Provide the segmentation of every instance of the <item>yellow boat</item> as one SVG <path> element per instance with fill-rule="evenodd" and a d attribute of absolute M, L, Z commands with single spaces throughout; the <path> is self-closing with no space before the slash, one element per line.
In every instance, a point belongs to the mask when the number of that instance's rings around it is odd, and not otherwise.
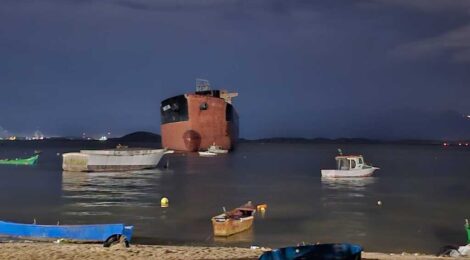
<path fill-rule="evenodd" d="M 227 212 L 221 214 L 216 216 L 211 219 L 213 227 L 214 232 L 214 236 L 222 236 L 226 237 L 243 231 L 247 230 L 252 227 L 254 219 L 255 208 L 250 201 L 244 205 Z"/>

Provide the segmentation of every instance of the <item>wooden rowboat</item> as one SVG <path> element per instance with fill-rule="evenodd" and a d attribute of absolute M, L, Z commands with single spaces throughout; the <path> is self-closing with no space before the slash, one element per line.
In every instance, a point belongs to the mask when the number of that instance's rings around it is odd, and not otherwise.
<path fill-rule="evenodd" d="M 214 236 L 222 236 L 226 237 L 246 230 L 252 227 L 254 219 L 255 208 L 250 201 L 244 205 L 234 209 L 228 212 L 225 212 L 212 218 L 211 220 L 213 226 Z"/>
<path fill-rule="evenodd" d="M 69 241 L 101 242 L 105 242 L 104 246 L 109 246 L 109 244 L 120 240 L 125 242 L 127 246 L 131 239 L 133 230 L 133 226 L 126 226 L 123 224 L 108 224 L 86 225 L 48 225 L 26 224 L 0 221 L 0 235 L 3 236 L 27 239 L 48 240 L 63 239 Z"/>

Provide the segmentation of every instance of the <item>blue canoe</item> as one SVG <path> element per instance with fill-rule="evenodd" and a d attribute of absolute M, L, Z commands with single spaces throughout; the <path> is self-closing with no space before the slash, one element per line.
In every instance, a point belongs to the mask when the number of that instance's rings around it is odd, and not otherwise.
<path fill-rule="evenodd" d="M 325 244 L 309 245 L 293 247 L 288 247 L 277 249 L 263 253 L 259 258 L 259 260 L 357 260 L 361 259 L 362 246 L 351 244 L 342 243 L 344 244 Z"/>
<path fill-rule="evenodd" d="M 108 224 L 86 225 L 47 225 L 27 224 L 23 224 L 1 221 L 0 222 L 0 235 L 3 236 L 23 238 L 34 239 L 63 239 L 73 241 L 98 242 L 114 242 L 122 237 L 126 242 L 126 246 L 132 238 L 133 226 L 126 226 L 123 224 Z"/>

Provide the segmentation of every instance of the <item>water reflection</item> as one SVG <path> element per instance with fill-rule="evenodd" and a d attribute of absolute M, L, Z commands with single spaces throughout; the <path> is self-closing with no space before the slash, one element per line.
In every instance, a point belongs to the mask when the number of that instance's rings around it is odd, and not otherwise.
<path fill-rule="evenodd" d="M 367 236 L 368 226 L 370 219 L 370 201 L 367 195 L 371 193 L 371 189 L 378 180 L 374 177 L 360 178 L 321 178 L 322 188 L 325 192 L 322 198 L 322 204 L 327 216 L 328 222 L 341 222 L 343 228 L 339 237 L 354 239 L 363 238 Z M 330 223 L 333 227 L 333 223 Z"/>
<path fill-rule="evenodd" d="M 116 207 L 134 208 L 137 207 L 150 207 L 155 206 L 156 202 L 154 198 L 159 196 L 159 194 L 154 194 L 155 187 L 159 184 L 158 179 L 163 175 L 159 169 L 129 172 L 90 172 L 86 173 L 80 172 L 62 172 L 62 197 L 65 201 L 66 210 L 63 214 L 70 215 L 84 216 L 93 215 L 112 215 L 111 208 Z"/>
<path fill-rule="evenodd" d="M 233 244 L 235 245 L 241 243 L 250 243 L 255 240 L 254 239 L 254 232 L 253 228 L 251 228 L 247 230 L 227 237 L 218 237 L 214 236 L 213 238 L 213 242 L 219 244 Z"/>
<path fill-rule="evenodd" d="M 367 177 L 339 178 L 331 178 L 323 177 L 321 178 L 322 186 L 328 189 L 339 190 L 344 190 L 361 191 L 366 189 L 366 187 L 376 182 L 376 178 L 374 177 Z"/>

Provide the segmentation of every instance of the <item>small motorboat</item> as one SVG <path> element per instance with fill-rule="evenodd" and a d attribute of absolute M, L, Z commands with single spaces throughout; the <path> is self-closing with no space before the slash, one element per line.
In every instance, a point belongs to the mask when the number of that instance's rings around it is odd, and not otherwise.
<path fill-rule="evenodd" d="M 33 165 L 38 162 L 37 161 L 39 157 L 39 154 L 36 154 L 28 158 L 24 158 L 8 159 L 0 159 L 0 164 L 11 165 Z"/>
<path fill-rule="evenodd" d="M 210 152 L 206 151 L 200 151 L 198 152 L 199 156 L 206 157 L 212 157 L 217 155 L 217 153 Z"/>
<path fill-rule="evenodd" d="M 252 227 L 253 222 L 254 218 L 255 208 L 253 204 L 249 201 L 248 203 L 232 210 L 221 214 L 216 216 L 211 219 L 213 227 L 214 236 L 221 236 L 226 237 L 247 230 Z"/>
<path fill-rule="evenodd" d="M 207 151 L 208 152 L 219 154 L 224 154 L 228 153 L 228 150 L 221 149 L 223 148 L 220 146 L 215 145 L 215 143 L 209 147 Z"/>
<path fill-rule="evenodd" d="M 367 165 L 364 160 L 362 155 L 343 155 L 340 151 L 340 155 L 335 157 L 337 164 L 337 169 L 333 169 L 321 170 L 322 177 L 336 178 L 347 177 L 364 177 L 371 176 L 375 170 L 379 169 L 379 168 Z"/>
<path fill-rule="evenodd" d="M 103 242 L 104 242 L 104 246 L 108 246 L 112 243 L 119 241 L 125 241 L 126 247 L 132 238 L 133 226 L 126 226 L 123 224 L 108 224 L 86 225 L 48 225 L 28 224 L 24 224 L 2 221 L 0 221 L 0 235 L 3 236 L 20 238 L 25 239 L 50 240 L 63 239 L 69 241 Z"/>
<path fill-rule="evenodd" d="M 361 259 L 361 253 L 363 250 L 361 246 L 353 244 L 342 243 L 338 244 L 324 244 L 308 245 L 293 247 L 287 247 L 273 250 L 265 252 L 259 257 L 259 260 L 295 260 L 299 259 L 314 260 L 357 260 Z"/>

